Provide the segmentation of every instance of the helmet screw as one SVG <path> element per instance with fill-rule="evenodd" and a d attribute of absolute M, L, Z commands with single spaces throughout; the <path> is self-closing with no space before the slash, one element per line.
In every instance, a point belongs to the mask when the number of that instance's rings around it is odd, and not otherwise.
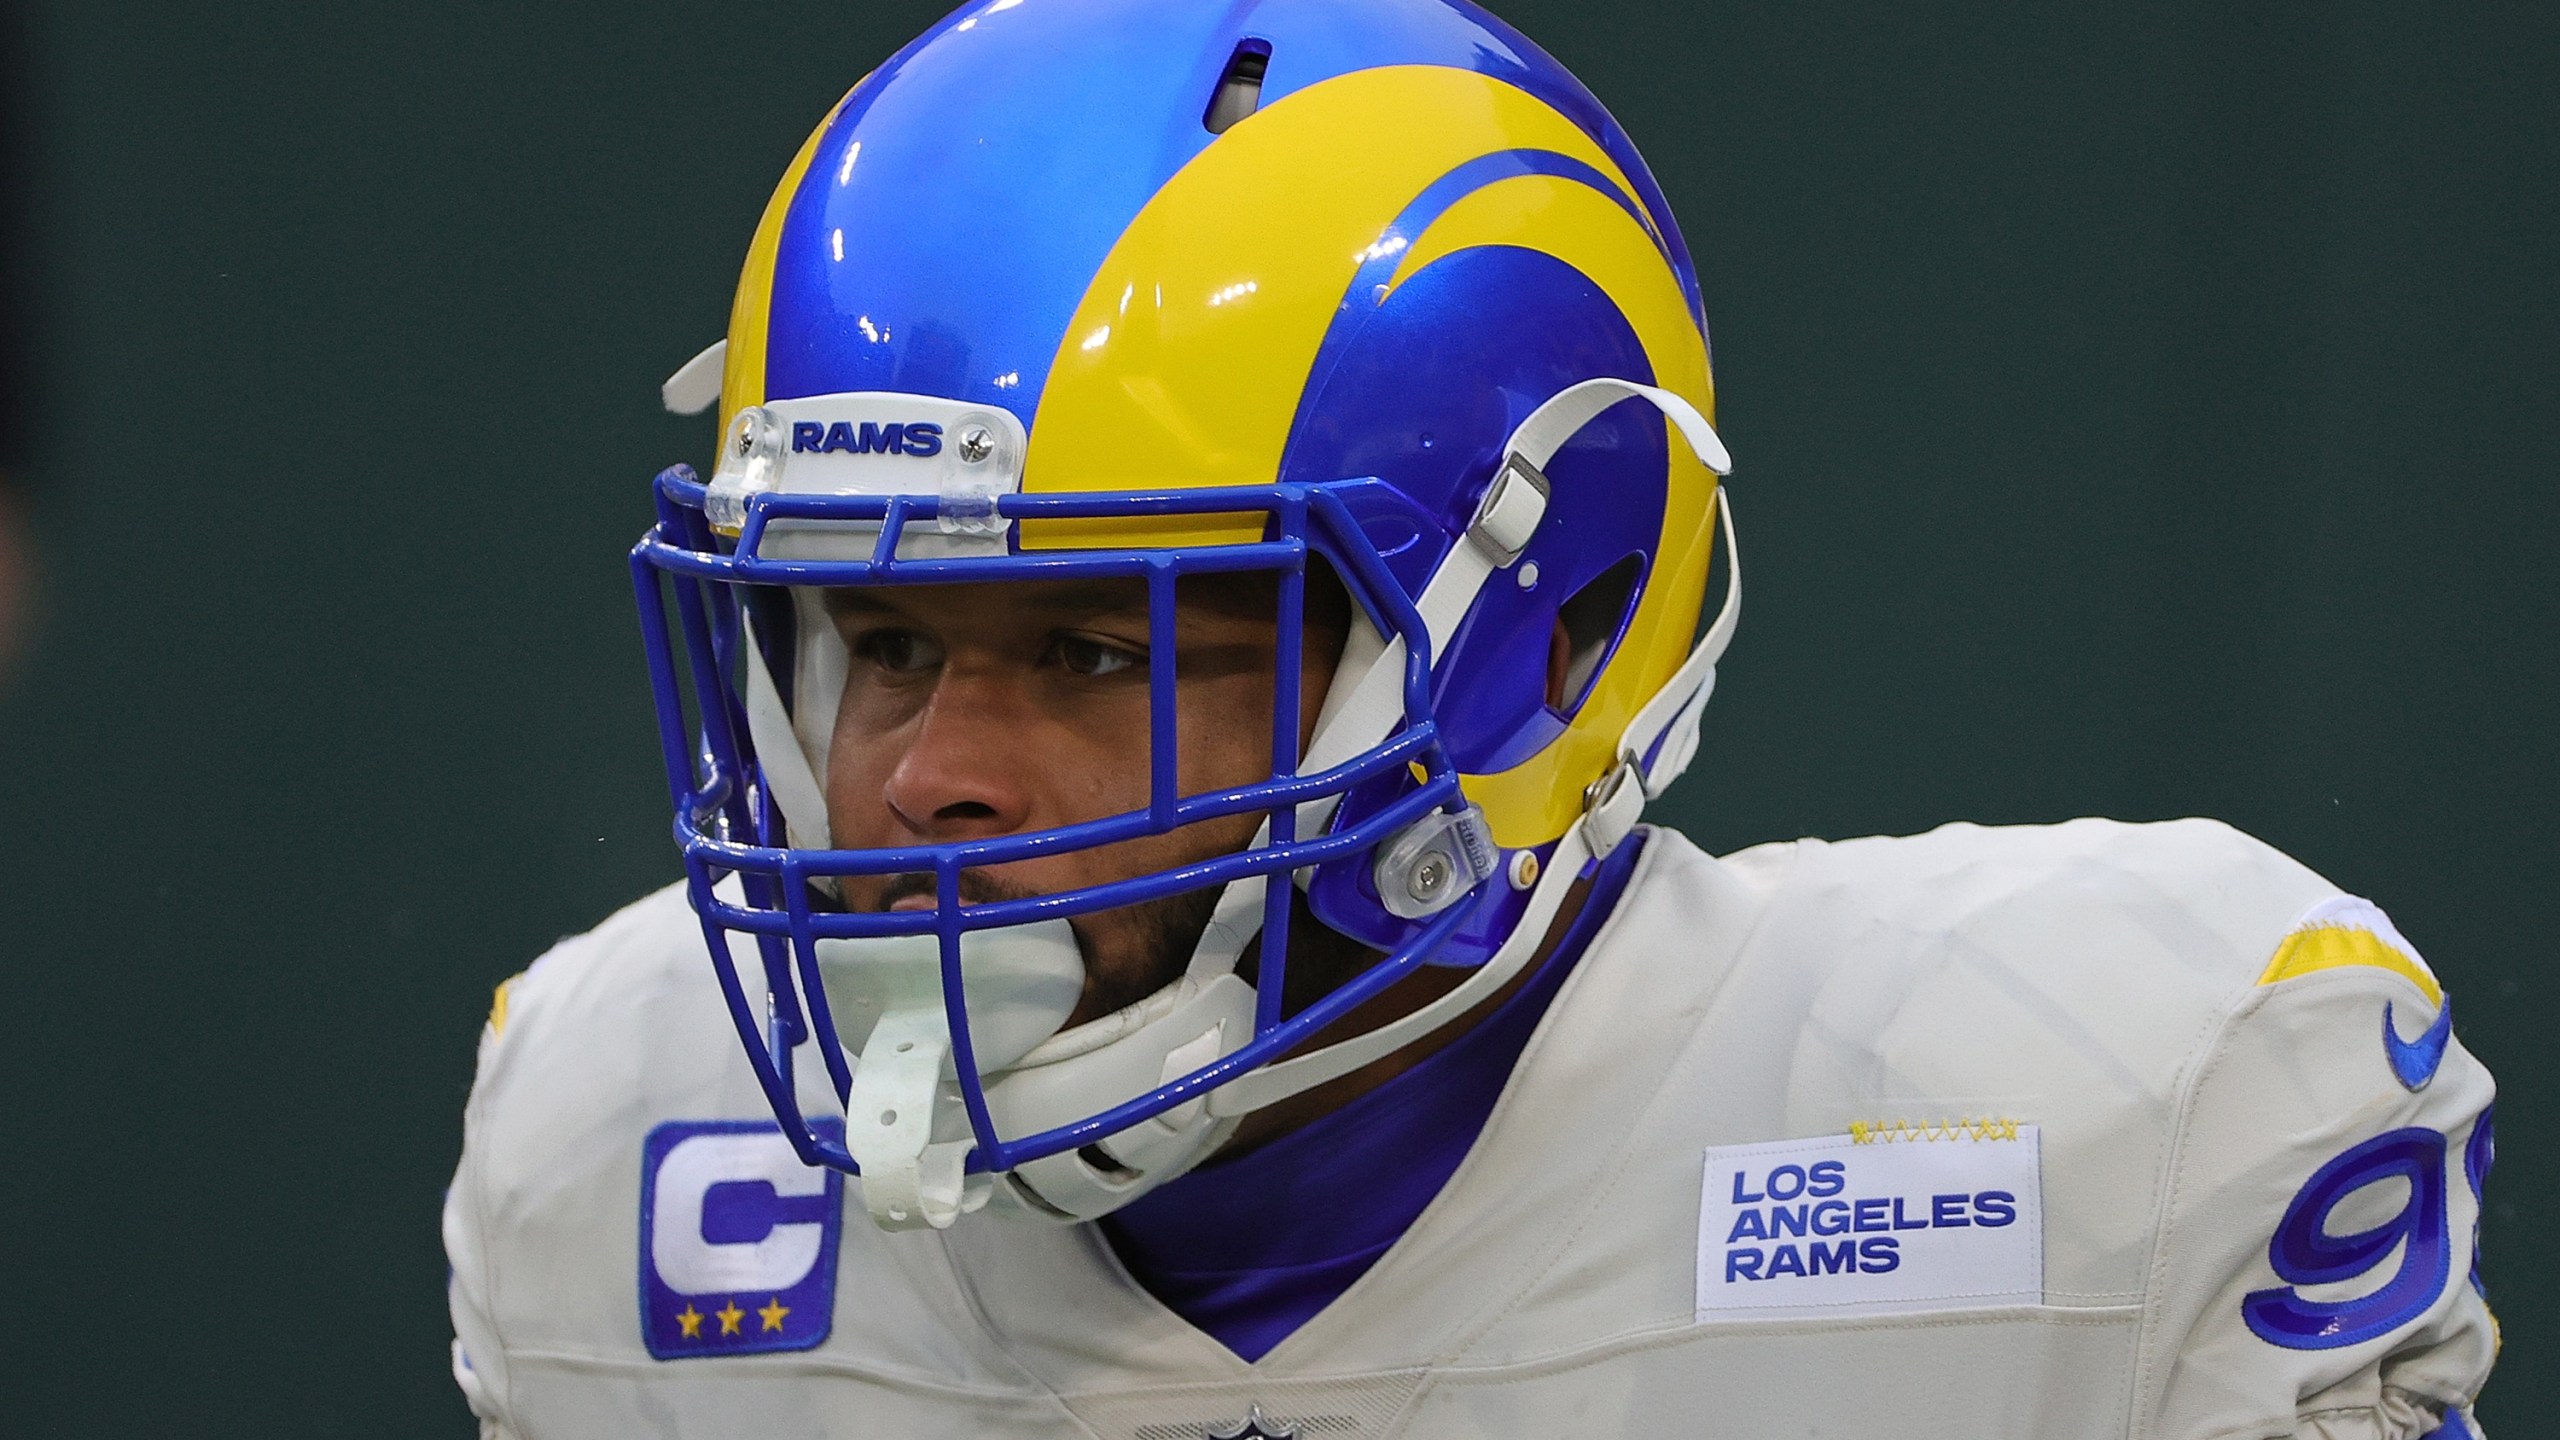
<path fill-rule="evenodd" d="M 1415 868 L 1408 882 L 1407 890 L 1415 900 L 1427 902 L 1436 897 L 1448 882 L 1450 872 L 1446 857 L 1433 853 L 1425 857 Z"/>
<path fill-rule="evenodd" d="M 989 430 L 982 426 L 973 425 L 961 431 L 957 443 L 958 454 L 965 463 L 976 464 L 985 461 L 993 451 L 993 438 Z"/>

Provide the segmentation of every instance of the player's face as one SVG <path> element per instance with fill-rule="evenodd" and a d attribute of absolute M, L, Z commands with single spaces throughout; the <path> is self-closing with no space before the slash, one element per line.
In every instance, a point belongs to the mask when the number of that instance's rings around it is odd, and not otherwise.
<path fill-rule="evenodd" d="M 953 842 L 1063 826 L 1145 808 L 1150 798 L 1150 648 L 1164 637 L 1150 636 L 1144 583 L 1127 579 L 831 590 L 826 604 L 851 658 L 825 776 L 830 827 L 839 847 L 867 848 Z M 1174 643 L 1179 784 L 1187 794 L 1267 779 L 1277 663 L 1275 583 L 1267 574 L 1188 578 L 1179 589 Z M 1136 1002 L 1177 977 L 1214 904 L 1214 889 L 1077 917 L 1073 922 L 1087 962 L 1085 990 L 1071 1025 Z M 1137 876 L 1245 847 L 1260 819 L 1246 814 L 1107 846 L 964 872 L 961 895 L 969 902 L 1051 893 Z M 931 907 L 928 875 L 848 877 L 844 900 L 857 912 Z M 1303 744 L 1343 641 L 1339 623 L 1317 623 L 1305 634 L 1300 725 Z"/>

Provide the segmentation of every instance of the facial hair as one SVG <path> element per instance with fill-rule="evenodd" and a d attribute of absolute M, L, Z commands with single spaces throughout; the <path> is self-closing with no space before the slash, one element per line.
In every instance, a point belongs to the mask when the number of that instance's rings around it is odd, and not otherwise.
<path fill-rule="evenodd" d="M 1085 963 L 1085 988 L 1069 1024 L 1073 1026 L 1134 1005 L 1179 980 L 1216 910 L 1221 887 L 1211 886 L 1068 919 Z M 1035 898 L 1042 892 L 1011 885 L 981 871 L 963 870 L 956 886 L 963 906 Z M 938 888 L 932 874 L 913 872 L 891 877 L 868 909 L 885 913 L 903 899 L 935 897 Z M 1107 916 L 1119 918 L 1123 924 L 1107 929 L 1096 923 Z M 1116 932 L 1126 953 L 1117 953 L 1108 943 Z"/>

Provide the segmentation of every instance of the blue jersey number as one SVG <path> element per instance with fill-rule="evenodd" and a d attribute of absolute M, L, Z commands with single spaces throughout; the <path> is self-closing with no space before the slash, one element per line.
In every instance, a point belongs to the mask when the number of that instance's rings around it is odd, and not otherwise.
<path fill-rule="evenodd" d="M 2480 1271 L 2480 1220 L 2485 1217 L 2485 1184 L 2494 1160 L 2493 1106 L 2483 1111 L 2475 1122 L 2471 1136 L 2465 1147 L 2465 1173 L 2475 1201 L 2479 1218 L 2475 1218 L 2470 1275 L 2471 1286 L 2485 1298 L 2487 1293 Z"/>
<path fill-rule="evenodd" d="M 2242 1314 L 2251 1331 L 2269 1343 L 2291 1349 L 2312 1350 L 2347 1347 L 2383 1335 L 2424 1313 L 2442 1293 L 2450 1272 L 2445 1136 L 2427 1128 L 2406 1128 L 2363 1142 L 2322 1166 L 2295 1196 L 2269 1244 L 2269 1262 L 2289 1287 L 2321 1286 L 2370 1277 L 2399 1249 L 2399 1267 L 2380 1287 L 2354 1299 L 2333 1302 L 2307 1299 L 2294 1288 L 2263 1289 L 2245 1296 Z M 2342 1236 L 2329 1231 L 2328 1218 L 2348 1197 L 2369 1186 L 2393 1179 L 2405 1180 L 2409 1193 L 2398 1214 L 2371 1228 Z"/>

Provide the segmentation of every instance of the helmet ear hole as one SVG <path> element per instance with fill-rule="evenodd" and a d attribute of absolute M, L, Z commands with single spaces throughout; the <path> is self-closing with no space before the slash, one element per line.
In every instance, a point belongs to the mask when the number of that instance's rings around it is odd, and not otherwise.
<path fill-rule="evenodd" d="M 1211 134 L 1221 134 L 1258 108 L 1271 50 L 1268 41 L 1246 39 L 1239 42 L 1222 74 L 1203 115 L 1203 125 Z"/>
<path fill-rule="evenodd" d="M 1625 628 L 1643 565 L 1642 555 L 1629 554 L 1606 569 L 1561 604 L 1558 614 L 1567 654 L 1561 681 L 1548 697 L 1548 705 L 1567 718 L 1577 713 Z"/>

